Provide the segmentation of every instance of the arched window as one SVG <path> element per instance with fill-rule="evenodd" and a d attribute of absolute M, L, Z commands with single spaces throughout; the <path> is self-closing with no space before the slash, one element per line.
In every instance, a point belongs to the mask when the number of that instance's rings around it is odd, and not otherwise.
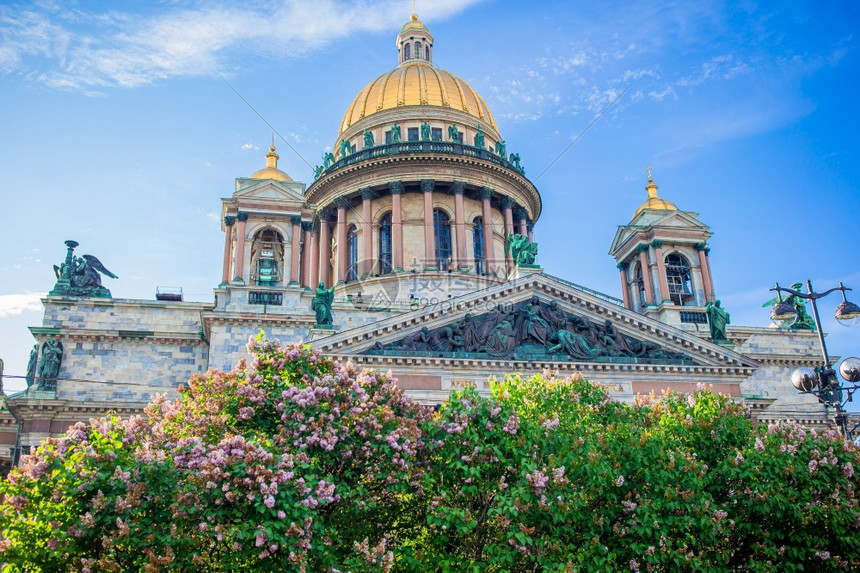
<path fill-rule="evenodd" d="M 407 60 L 411 59 L 411 44 L 408 43 L 404 45 L 404 60 Z"/>
<path fill-rule="evenodd" d="M 665 257 L 665 262 L 668 287 L 670 299 L 676 304 L 682 305 L 694 299 L 691 287 L 691 283 L 690 266 L 686 258 L 676 253 L 672 253 Z"/>
<path fill-rule="evenodd" d="M 429 46 L 425 45 L 425 60 L 429 61 L 430 59 Z"/>
<path fill-rule="evenodd" d="M 422 51 L 422 47 L 420 42 L 416 42 L 415 45 L 415 55 L 416 59 L 420 59 L 421 57 Z"/>
<path fill-rule="evenodd" d="M 358 244 L 356 226 L 352 225 L 349 229 L 347 235 L 347 248 L 348 264 L 346 280 L 350 281 L 358 279 Z"/>
<path fill-rule="evenodd" d="M 639 301 L 639 308 L 643 308 L 647 302 L 644 279 L 641 264 L 637 262 L 632 273 L 634 284 L 634 292 L 637 293 L 636 299 Z"/>
<path fill-rule="evenodd" d="M 255 234 L 251 249 L 251 280 L 254 285 L 261 286 L 275 286 L 281 283 L 282 277 L 284 251 L 282 235 L 274 229 L 264 229 Z"/>
<path fill-rule="evenodd" d="M 484 274 L 486 270 L 486 257 L 484 239 L 484 230 L 482 217 L 476 217 L 473 221 L 473 251 L 475 263 L 475 272 L 478 274 Z"/>
<path fill-rule="evenodd" d="M 443 211 L 439 209 L 435 209 L 433 213 L 435 244 L 435 249 L 436 267 L 440 270 L 448 270 L 451 262 L 451 237 L 450 220 L 447 214 Z"/>
<path fill-rule="evenodd" d="M 379 224 L 379 274 L 387 274 L 392 272 L 392 237 L 391 233 L 392 225 L 392 214 L 389 212 L 382 217 Z"/>

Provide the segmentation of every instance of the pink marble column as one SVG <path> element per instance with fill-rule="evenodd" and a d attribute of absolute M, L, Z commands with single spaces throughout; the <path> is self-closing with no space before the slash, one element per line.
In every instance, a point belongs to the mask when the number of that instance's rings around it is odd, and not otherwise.
<path fill-rule="evenodd" d="M 301 227 L 304 235 L 302 248 L 301 263 L 302 271 L 301 282 L 301 286 L 306 288 L 317 287 L 311 280 L 311 268 L 314 260 L 316 260 L 313 256 L 312 239 L 313 223 L 306 221 L 301 223 Z"/>
<path fill-rule="evenodd" d="M 492 274 L 495 269 L 495 256 L 493 239 L 492 218 L 490 200 L 493 194 L 493 189 L 484 186 L 479 194 L 482 201 L 482 214 L 485 252 L 485 273 Z"/>
<path fill-rule="evenodd" d="M 375 194 L 370 187 L 360 189 L 363 210 L 362 215 L 362 236 L 363 250 L 362 259 L 359 272 L 360 277 L 368 276 L 372 273 L 375 260 L 373 256 L 372 225 L 372 200 Z"/>
<path fill-rule="evenodd" d="M 291 217 L 292 228 L 291 257 L 290 274 L 288 286 L 299 286 L 299 267 L 301 236 L 301 216 L 296 215 Z"/>
<path fill-rule="evenodd" d="M 668 285 L 665 263 L 662 252 L 662 247 L 663 241 L 657 240 L 653 240 L 650 245 L 654 248 L 657 265 L 659 279 L 660 293 L 658 293 L 658 298 L 661 302 L 671 300 Z"/>
<path fill-rule="evenodd" d="M 320 277 L 320 225 L 313 228 L 311 233 L 309 265 L 309 274 L 308 287 L 313 290 L 317 288 Z"/>
<path fill-rule="evenodd" d="M 454 182 L 451 190 L 454 196 L 455 202 L 455 222 L 456 244 L 456 269 L 468 269 L 468 259 L 466 249 L 466 235 L 464 205 L 464 193 L 466 184 L 463 182 Z"/>
<path fill-rule="evenodd" d="M 513 202 L 509 197 L 504 197 L 501 201 L 501 206 L 503 215 L 504 227 L 504 236 L 506 243 L 508 237 L 514 232 L 512 212 Z M 512 257 L 512 253 L 508 252 L 505 255 L 506 269 L 509 274 L 513 272 L 514 266 Z"/>
<path fill-rule="evenodd" d="M 330 287 L 332 282 L 330 277 L 332 252 L 331 248 L 330 225 L 328 219 L 328 213 L 323 211 L 320 216 L 320 233 L 319 256 L 319 282 L 323 282 L 325 287 Z"/>
<path fill-rule="evenodd" d="M 650 269 L 647 254 L 649 247 L 647 244 L 641 244 L 637 246 L 637 250 L 639 253 L 646 298 L 646 302 L 649 304 L 654 304 L 654 300 Z"/>
<path fill-rule="evenodd" d="M 618 263 L 617 268 L 619 269 L 621 282 L 624 307 L 632 311 L 632 307 L 630 297 L 630 290 L 628 282 L 628 263 Z"/>
<path fill-rule="evenodd" d="M 530 242 L 534 242 L 533 233 L 534 224 L 533 222 L 529 222 L 528 224 L 527 222 L 527 230 L 528 238 Z"/>
<path fill-rule="evenodd" d="M 527 210 L 521 207 L 516 210 L 514 214 L 518 222 L 518 234 L 524 235 L 528 236 L 527 223 Z"/>
<path fill-rule="evenodd" d="M 714 287 L 713 286 L 712 277 L 709 266 L 709 260 L 707 256 L 709 249 L 705 243 L 697 243 L 695 247 L 698 253 L 700 269 L 702 276 L 703 285 L 702 285 L 705 298 L 705 303 L 714 301 L 715 299 Z"/>
<path fill-rule="evenodd" d="M 334 200 L 337 208 L 337 283 L 341 283 L 346 281 L 349 259 L 348 259 L 347 236 L 347 224 L 346 217 L 349 206 L 349 202 L 345 197 L 341 196 Z"/>
<path fill-rule="evenodd" d="M 248 217 L 247 213 L 239 212 L 237 216 L 238 223 L 237 227 L 237 239 L 236 258 L 234 264 L 234 275 L 233 282 L 244 282 L 244 263 L 245 241 L 245 232 L 246 222 Z"/>
<path fill-rule="evenodd" d="M 433 198 L 434 180 L 425 179 L 421 181 L 421 187 L 424 197 L 424 226 L 425 248 L 425 270 L 438 270 L 438 267 L 435 255 L 435 239 L 433 215 Z"/>
<path fill-rule="evenodd" d="M 401 198 L 403 187 L 400 181 L 388 183 L 392 198 L 392 267 L 394 271 L 403 271 L 403 239 Z"/>
<path fill-rule="evenodd" d="M 222 283 L 218 286 L 223 286 L 228 284 L 230 280 L 232 252 L 233 225 L 236 219 L 235 216 L 228 215 L 224 217 L 225 231 L 225 237 L 224 256 L 222 278 Z"/>

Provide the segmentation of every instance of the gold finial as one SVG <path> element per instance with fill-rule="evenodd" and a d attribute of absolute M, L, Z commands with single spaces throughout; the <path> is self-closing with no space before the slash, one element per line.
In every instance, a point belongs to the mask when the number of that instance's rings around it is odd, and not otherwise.
<path fill-rule="evenodd" d="M 277 169 L 277 161 L 279 157 L 275 152 L 274 139 L 274 135 L 272 139 L 272 144 L 269 149 L 269 153 L 266 156 L 266 168 L 271 169 Z"/>
<path fill-rule="evenodd" d="M 272 134 L 270 151 L 274 151 L 275 150 L 274 139 L 274 131 Z"/>
<path fill-rule="evenodd" d="M 653 179 L 651 173 L 651 168 L 649 165 L 647 168 L 648 177 L 648 181 L 649 183 L 653 183 Z"/>

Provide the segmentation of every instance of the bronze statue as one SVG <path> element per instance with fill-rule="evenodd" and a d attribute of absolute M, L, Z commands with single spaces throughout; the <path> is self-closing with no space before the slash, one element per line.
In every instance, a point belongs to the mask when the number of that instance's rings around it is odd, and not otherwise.
<path fill-rule="evenodd" d="M 549 353 L 554 353 L 562 351 L 574 358 L 582 360 L 586 360 L 591 359 L 601 354 L 601 348 L 592 348 L 588 343 L 583 336 L 572 332 L 566 328 L 555 331 L 551 338 L 551 342 L 556 342 L 556 344 L 548 348 Z"/>
<path fill-rule="evenodd" d="M 431 138 L 431 130 L 430 126 L 428 122 L 424 122 L 421 126 L 421 137 L 422 141 L 429 141 Z"/>
<path fill-rule="evenodd" d="M 54 265 L 54 270 L 57 281 L 50 294 L 56 296 L 66 296 L 112 298 L 109 290 L 102 286 L 100 273 L 112 278 L 119 278 L 107 269 L 94 255 L 74 256 L 73 252 L 78 243 L 70 239 L 64 242 L 67 247 L 66 259 L 60 266 Z"/>
<path fill-rule="evenodd" d="M 514 168 L 518 171 L 523 175 L 525 175 L 525 170 L 520 163 L 521 158 L 519 154 L 512 153 L 509 157 L 509 161 L 513 164 Z"/>
<path fill-rule="evenodd" d="M 42 344 L 41 353 L 42 357 L 39 366 L 39 383 L 37 389 L 42 390 L 56 390 L 56 379 L 59 373 L 60 368 L 63 356 L 63 347 L 62 343 L 52 338 Z"/>
<path fill-rule="evenodd" d="M 391 143 L 396 143 L 400 142 L 401 138 L 401 129 L 399 125 L 395 122 L 392 126 L 391 131 Z"/>
<path fill-rule="evenodd" d="M 505 318 L 491 330 L 484 344 L 479 348 L 479 352 L 485 352 L 496 357 L 508 357 L 512 356 L 517 346 L 517 341 L 510 318 Z"/>
<path fill-rule="evenodd" d="M 474 137 L 474 146 L 483 149 L 485 148 L 485 142 L 484 133 L 480 124 L 477 127 L 477 131 Z"/>
<path fill-rule="evenodd" d="M 38 344 L 34 344 L 29 357 L 25 378 L 28 390 L 32 386 L 35 380 L 38 362 Z"/>
<path fill-rule="evenodd" d="M 514 264 L 517 266 L 534 264 L 538 248 L 537 243 L 530 242 L 527 235 L 515 234 L 513 233 L 508 235 L 505 244 L 505 254 L 511 253 Z"/>
<path fill-rule="evenodd" d="M 602 340 L 604 344 L 604 348 L 612 348 L 615 355 L 630 355 L 633 353 L 625 337 L 617 330 L 612 322 L 608 319 L 606 319 L 602 329 L 603 333 Z"/>
<path fill-rule="evenodd" d="M 340 152 L 341 158 L 348 156 L 351 152 L 351 147 L 349 143 L 345 140 L 341 138 L 340 145 Z"/>
<path fill-rule="evenodd" d="M 331 309 L 334 294 L 334 287 L 326 289 L 324 283 L 320 282 L 315 292 L 312 302 L 312 308 L 315 312 L 316 318 L 316 326 L 331 327 L 333 323 L 333 319 Z"/>
<path fill-rule="evenodd" d="M 324 170 L 324 166 L 320 165 L 314 167 L 314 180 L 318 179 Z"/>
<path fill-rule="evenodd" d="M 714 303 L 709 301 L 706 305 L 706 312 L 708 319 L 710 330 L 711 340 L 716 343 L 728 343 L 726 332 L 726 328 L 730 321 L 730 315 L 722 308 L 719 299 Z"/>
<path fill-rule="evenodd" d="M 793 294 L 789 294 L 784 300 L 793 305 L 798 316 L 796 322 L 789 328 L 793 330 L 817 330 L 814 320 L 806 311 L 806 300 Z M 763 304 L 762 307 L 773 306 L 777 304 L 780 300 L 780 295 Z M 795 283 L 790 286 L 794 290 L 800 292 L 803 283 Z"/>
<path fill-rule="evenodd" d="M 459 142 L 460 140 L 459 135 L 459 131 L 456 125 L 457 124 L 453 124 L 449 126 L 448 133 L 450 141 Z"/>
<path fill-rule="evenodd" d="M 331 152 L 325 152 L 323 155 L 323 169 L 327 169 L 333 165 L 335 161 L 334 156 Z"/>
<path fill-rule="evenodd" d="M 365 129 L 363 133 L 363 140 L 364 148 L 369 148 L 374 146 L 374 136 L 372 132 L 366 129 Z"/>
<path fill-rule="evenodd" d="M 507 157 L 506 149 L 506 145 L 505 141 L 496 141 L 494 149 L 495 153 L 504 159 L 508 158 Z"/>

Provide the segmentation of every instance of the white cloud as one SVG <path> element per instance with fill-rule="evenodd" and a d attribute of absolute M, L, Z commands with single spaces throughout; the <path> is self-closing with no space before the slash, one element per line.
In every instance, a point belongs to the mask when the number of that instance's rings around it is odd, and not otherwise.
<path fill-rule="evenodd" d="M 45 297 L 47 293 L 30 293 L 28 294 L 20 294 L 0 295 L 0 318 L 4 318 L 15 315 L 21 314 L 25 312 L 38 311 L 42 310 L 41 298 Z"/>
<path fill-rule="evenodd" d="M 258 150 L 259 148 L 258 146 L 253 144 L 254 143 L 246 143 L 241 146 L 241 149 L 246 150 Z"/>
<path fill-rule="evenodd" d="M 78 90 L 90 95 L 99 95 L 104 88 L 139 86 L 176 76 L 200 76 L 225 73 L 233 59 L 243 52 L 251 52 L 265 58 L 296 57 L 355 34 L 391 29 L 405 19 L 404 3 L 392 0 L 371 0 L 356 3 L 335 0 L 293 1 L 274 6 L 266 2 L 201 2 L 190 8 L 171 7 L 158 16 L 123 12 L 87 13 L 64 6 L 50 5 L 22 10 L 0 9 L 0 72 L 21 72 L 53 88 Z M 438 21 L 483 0 L 439 0 L 422 7 L 422 17 Z"/>

